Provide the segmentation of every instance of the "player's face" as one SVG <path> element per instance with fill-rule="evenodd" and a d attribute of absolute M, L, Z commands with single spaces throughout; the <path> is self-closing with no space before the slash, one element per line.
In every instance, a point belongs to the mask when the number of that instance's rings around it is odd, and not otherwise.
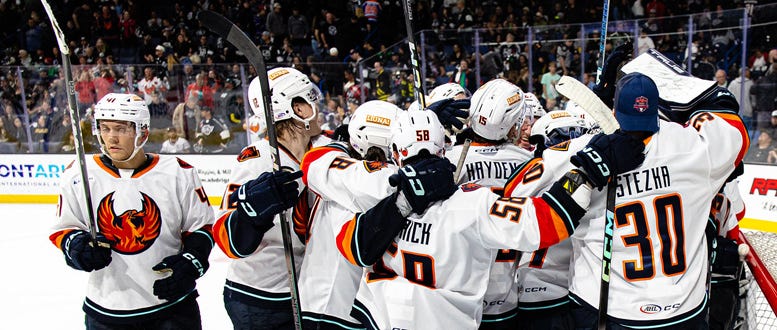
<path fill-rule="evenodd" d="M 111 158 L 117 161 L 124 161 L 129 159 L 135 149 L 135 143 L 136 131 L 134 126 L 132 123 L 123 121 L 109 121 L 101 120 L 98 125 L 99 132 L 105 146 L 105 150 Z"/>
<path fill-rule="evenodd" d="M 311 105 L 306 102 L 296 102 L 292 105 L 297 116 L 301 118 L 306 119 L 316 115 L 316 111 Z M 322 130 L 317 119 L 312 119 L 314 120 L 309 121 L 310 128 L 306 133 L 310 136 L 316 136 L 320 134 Z"/>

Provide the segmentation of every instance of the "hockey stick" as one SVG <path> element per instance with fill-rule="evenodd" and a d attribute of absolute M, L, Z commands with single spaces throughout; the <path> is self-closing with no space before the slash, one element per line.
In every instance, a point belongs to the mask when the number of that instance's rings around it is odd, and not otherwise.
<path fill-rule="evenodd" d="M 46 12 L 55 34 L 62 57 L 62 66 L 64 71 L 67 88 L 67 98 L 68 108 L 70 115 L 76 155 L 80 170 L 82 187 L 84 192 L 85 203 L 88 219 L 87 224 L 92 241 L 92 244 L 98 244 L 105 247 L 105 243 L 98 243 L 96 239 L 97 232 L 99 227 L 92 208 L 91 195 L 85 158 L 85 154 L 82 134 L 80 125 L 81 121 L 77 106 L 75 86 L 72 73 L 72 68 L 69 56 L 70 52 L 62 30 L 60 28 L 49 4 L 47 0 L 40 0 Z"/>
<path fill-rule="evenodd" d="M 586 86 L 572 77 L 567 76 L 563 76 L 559 81 L 556 86 L 557 91 L 582 107 L 592 118 L 598 122 L 605 134 L 610 134 L 619 129 L 619 124 L 608 107 Z M 598 329 L 602 330 L 606 329 L 608 300 L 614 224 L 615 190 L 614 175 L 607 187 L 606 206 L 601 275 L 599 308 L 598 309 Z"/>
<path fill-rule="evenodd" d="M 228 19 L 217 13 L 208 10 L 199 12 L 198 17 L 204 26 L 225 39 L 243 53 L 251 65 L 255 68 L 260 84 L 267 128 L 265 132 L 274 151 L 274 160 L 273 171 L 280 171 L 280 159 L 277 139 L 271 107 L 271 97 L 267 72 L 263 57 L 259 50 L 247 35 L 237 26 Z M 289 223 L 284 210 L 280 215 L 282 239 L 289 277 L 291 299 L 295 328 L 300 330 L 302 325 L 297 278 L 297 272 L 295 266 Z"/>
<path fill-rule="evenodd" d="M 404 16 L 407 33 L 407 39 L 409 47 L 411 60 L 411 66 L 414 77 L 414 91 L 415 97 L 422 109 L 425 109 L 428 105 L 425 98 L 426 96 L 422 82 L 423 82 L 419 65 L 418 55 L 417 51 L 412 27 L 413 17 L 413 12 L 411 6 L 413 0 L 403 0 L 404 4 Z"/>
<path fill-rule="evenodd" d="M 470 139 L 466 139 L 462 147 L 461 153 L 457 162 L 456 169 L 453 177 L 457 185 L 458 183 L 459 185 L 459 176 L 467 155 L 468 151 L 469 148 L 472 142 L 472 140 Z"/>
<path fill-rule="evenodd" d="M 601 27 L 599 55 L 597 62 L 596 83 L 599 84 L 602 73 L 605 60 L 605 51 L 607 31 L 608 26 L 609 10 L 609 0 L 604 0 Z"/>

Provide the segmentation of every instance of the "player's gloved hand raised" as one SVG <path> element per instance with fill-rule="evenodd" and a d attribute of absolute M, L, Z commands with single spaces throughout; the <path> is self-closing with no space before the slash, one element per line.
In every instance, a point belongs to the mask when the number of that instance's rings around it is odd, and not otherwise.
<path fill-rule="evenodd" d="M 639 140 L 627 134 L 618 131 L 608 135 L 601 133 L 593 137 L 589 142 L 586 147 L 579 151 L 571 158 L 571 162 L 585 172 L 592 185 L 597 188 L 601 188 L 607 185 L 608 178 L 612 175 L 616 175 L 630 171 L 638 167 L 645 160 L 644 149 L 644 144 Z"/>
<path fill-rule="evenodd" d="M 449 98 L 438 101 L 427 106 L 427 110 L 434 111 L 443 126 L 450 134 L 454 134 L 460 132 L 463 128 L 469 116 L 469 110 L 471 103 L 469 99 L 462 99 L 456 100 L 452 98 Z"/>
<path fill-rule="evenodd" d="M 633 52 L 633 43 L 629 41 L 617 47 L 607 56 L 602 69 L 602 76 L 600 77 L 600 81 L 593 89 L 594 93 L 609 107 L 612 109 L 615 92 L 617 73 L 621 64 L 632 56 Z"/>
<path fill-rule="evenodd" d="M 272 226 L 272 222 L 275 215 L 293 206 L 296 202 L 299 196 L 297 179 L 301 178 L 303 172 L 299 171 L 294 172 L 279 171 L 275 172 L 268 172 L 262 173 L 259 177 L 244 184 L 237 190 L 230 195 L 230 203 L 236 203 L 239 219 L 251 221 L 257 226 L 266 228 Z"/>
<path fill-rule="evenodd" d="M 180 297 L 194 290 L 196 284 L 195 280 L 204 275 L 208 268 L 209 264 L 206 258 L 200 259 L 190 253 L 184 253 L 166 257 L 151 269 L 161 273 L 171 272 L 170 276 L 155 281 L 153 287 L 153 293 L 160 299 L 169 301 Z"/>
<path fill-rule="evenodd" d="M 397 174 L 393 175 L 389 178 L 389 183 L 393 186 L 399 186 L 397 204 L 403 216 L 407 216 L 411 212 L 418 214 L 422 214 L 431 203 L 449 198 L 457 189 L 453 176 L 456 167 L 445 158 L 434 157 L 422 160 L 412 165 L 407 165 L 400 169 Z"/>
<path fill-rule="evenodd" d="M 109 241 L 103 234 L 97 232 L 96 239 L 98 244 L 94 244 L 88 232 L 82 230 L 78 230 L 68 234 L 68 235 L 62 242 L 62 250 L 65 256 L 67 265 L 75 269 L 90 272 L 94 270 L 99 270 L 109 265 L 112 259 Z"/>

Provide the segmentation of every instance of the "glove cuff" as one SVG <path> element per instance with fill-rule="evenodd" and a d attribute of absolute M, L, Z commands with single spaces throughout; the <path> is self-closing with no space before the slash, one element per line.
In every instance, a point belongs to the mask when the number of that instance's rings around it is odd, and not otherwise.
<path fill-rule="evenodd" d="M 395 203 L 400 214 L 404 217 L 405 217 L 409 216 L 412 212 L 412 208 L 409 202 L 405 196 L 401 191 L 398 191 L 396 195 L 396 199 Z"/>

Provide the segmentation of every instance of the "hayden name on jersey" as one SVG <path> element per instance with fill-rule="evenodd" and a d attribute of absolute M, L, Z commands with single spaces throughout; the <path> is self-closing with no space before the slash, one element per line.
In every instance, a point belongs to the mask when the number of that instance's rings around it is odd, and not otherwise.
<path fill-rule="evenodd" d="M 274 151 L 264 138 L 244 148 L 239 155 L 223 196 L 223 200 L 214 227 L 214 238 L 220 249 L 229 257 L 233 259 L 230 264 L 225 285 L 225 295 L 230 294 L 253 305 L 288 306 L 290 299 L 288 280 L 288 272 L 285 261 L 280 222 L 280 215 L 275 215 L 274 226 L 262 234 L 239 229 L 240 223 L 231 217 L 236 206 L 229 203 L 229 196 L 243 184 L 265 172 L 272 171 Z M 294 207 L 285 213 L 290 225 L 296 234 L 292 241 L 296 267 L 299 268 L 302 263 L 305 248 L 304 241 L 310 208 L 314 201 L 312 194 L 308 194 L 304 184 L 299 180 L 300 199 Z M 300 170 L 299 161 L 279 143 L 281 168 L 296 171 Z M 330 139 L 320 136 L 311 141 L 311 148 L 329 143 Z"/>
<path fill-rule="evenodd" d="M 195 168 L 180 159 L 147 153 L 147 160 L 140 168 L 133 170 L 116 169 L 107 157 L 96 155 L 86 159 L 95 217 L 99 224 L 99 231 L 112 242 L 112 261 L 107 267 L 90 273 L 84 307 L 86 313 L 98 319 L 105 319 L 124 323 L 152 317 L 180 301 L 159 300 L 152 292 L 154 281 L 170 275 L 156 272 L 151 269 L 164 258 L 181 252 L 183 237 L 192 234 L 204 234 L 212 241 L 211 231 L 214 215 Z M 61 241 L 71 230 L 88 230 L 86 208 L 80 172 L 72 163 L 63 174 L 57 212 L 59 219 L 50 238 L 57 247 L 61 246 Z"/>
<path fill-rule="evenodd" d="M 363 161 L 351 158 L 346 151 L 345 147 L 339 144 L 331 144 L 324 147 L 315 148 L 309 151 L 302 160 L 303 181 L 311 191 L 318 196 L 309 226 L 310 234 L 307 244 L 299 280 L 301 307 L 304 321 L 313 321 L 339 324 L 344 327 L 361 328 L 360 322 L 350 316 L 353 303 L 363 271 L 362 267 L 351 264 L 341 256 L 336 247 L 336 238 L 343 225 L 349 221 L 355 212 L 364 212 L 395 191 L 388 183 L 388 177 L 396 172 L 395 166 L 378 162 Z"/>

